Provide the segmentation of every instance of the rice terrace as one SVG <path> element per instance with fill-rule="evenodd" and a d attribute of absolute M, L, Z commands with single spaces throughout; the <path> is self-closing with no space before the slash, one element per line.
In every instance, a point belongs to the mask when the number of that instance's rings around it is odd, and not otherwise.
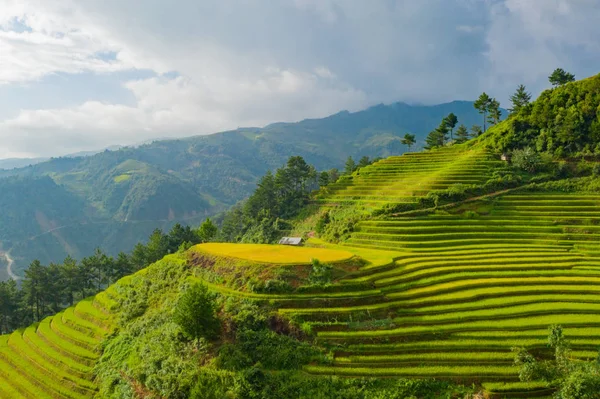
<path fill-rule="evenodd" d="M 426 150 L 364 160 L 358 167 L 350 157 L 345 174 L 318 172 L 300 156 L 291 156 L 283 167 L 263 175 L 251 197 L 194 229 L 175 224 L 167 235 L 156 229 L 147 242 L 113 258 L 98 251 L 78 262 L 68 256 L 63 265 L 33 263 L 25 273 L 21 292 L 14 280 L 0 287 L 24 302 L 31 326 L 4 329 L 10 320 L 0 319 L 4 334 L 0 336 L 0 398 L 57 399 L 110 398 L 242 398 L 464 398 L 493 399 L 538 398 L 579 399 L 600 398 L 600 142 L 600 75 L 580 81 L 570 81 L 543 92 L 538 100 L 514 109 L 508 118 L 469 138 L 447 139 L 448 116 L 426 139 Z M 42 297 L 33 281 L 44 270 L 54 270 L 71 283 L 67 298 Z M 283 237 L 295 237 L 294 245 L 274 244 Z M 136 179 L 119 175 L 111 179 L 123 184 Z"/>

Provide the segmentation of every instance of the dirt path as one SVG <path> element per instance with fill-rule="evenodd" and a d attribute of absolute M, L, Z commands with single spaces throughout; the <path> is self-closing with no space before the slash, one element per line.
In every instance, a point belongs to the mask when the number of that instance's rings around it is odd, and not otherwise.
<path fill-rule="evenodd" d="M 13 273 L 12 268 L 14 261 L 11 257 L 10 255 L 10 251 L 6 252 L 2 251 L 0 251 L 0 257 L 2 257 L 6 259 L 7 264 L 6 269 L 9 276 L 14 280 L 19 280 L 22 278 Z"/>
<path fill-rule="evenodd" d="M 507 193 L 513 191 L 523 188 L 523 185 L 518 187 L 506 189 L 486 194 L 480 196 L 474 197 L 469 198 L 462 201 L 446 204 L 437 207 L 431 208 L 418 209 L 404 212 L 394 213 L 387 215 L 392 217 L 403 216 L 410 216 L 411 214 L 415 214 L 443 209 L 451 208 L 464 203 L 468 203 L 477 201 L 488 198 L 499 196 Z"/>

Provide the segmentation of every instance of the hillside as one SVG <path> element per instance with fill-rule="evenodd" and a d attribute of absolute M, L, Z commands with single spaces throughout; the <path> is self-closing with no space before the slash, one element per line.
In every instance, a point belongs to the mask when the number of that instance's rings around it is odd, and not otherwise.
<path fill-rule="evenodd" d="M 305 120 L 297 123 L 279 123 L 260 128 L 244 128 L 232 131 L 177 140 L 159 141 L 137 147 L 103 152 L 92 156 L 56 158 L 21 169 L 0 170 L 0 178 L 10 176 L 26 178 L 50 177 L 68 197 L 54 203 L 52 193 L 39 192 L 38 197 L 45 197 L 44 209 L 85 209 L 85 217 L 69 217 L 69 223 L 64 223 L 60 217 L 48 221 L 54 230 L 39 228 L 35 218 L 36 202 L 26 191 L 14 191 L 14 201 L 9 205 L 10 213 L 28 215 L 26 220 L 17 221 L 9 214 L 3 215 L 0 245 L 10 252 L 15 261 L 14 268 L 18 275 L 34 258 L 46 263 L 61 261 L 68 254 L 78 258 L 89 255 L 97 245 L 111 255 L 128 250 L 155 228 L 169 229 L 176 222 L 196 225 L 204 219 L 247 197 L 254 189 L 257 179 L 267 171 L 281 166 L 291 155 L 300 155 L 319 169 L 341 168 L 348 156 L 386 156 L 405 152 L 399 138 L 407 132 L 415 132 L 419 146 L 426 134 L 438 124 L 440 120 L 452 111 L 467 126 L 479 122 L 481 118 L 470 102 L 454 102 L 435 106 L 412 106 L 405 104 L 379 105 L 356 113 L 342 112 L 326 118 Z"/>
<path fill-rule="evenodd" d="M 318 191 L 295 223 L 295 232 L 309 238 L 305 248 L 258 244 L 206 243 L 178 251 L 108 287 L 105 291 L 39 324 L 0 338 L 0 390 L 9 397 L 104 398 L 158 397 L 165 398 L 391 398 L 462 398 L 469 393 L 491 398 L 551 397 L 567 381 L 576 393 L 562 398 L 595 398 L 600 384 L 597 356 L 600 343 L 600 179 L 595 155 L 565 139 L 562 155 L 521 150 L 552 135 L 555 124 L 535 118 L 540 128 L 502 148 L 495 146 L 516 120 L 529 118 L 532 110 L 573 102 L 575 98 L 589 99 L 597 109 L 599 97 L 577 95 L 595 79 L 560 86 L 543 94 L 537 102 L 468 143 L 382 159 Z M 218 325 L 202 339 L 192 339 L 180 316 L 189 292 L 195 292 Z M 500 152 L 514 149 L 512 162 L 501 161 Z M 563 333 L 569 342 L 569 350 L 557 349 Z M 598 123 L 597 118 L 584 119 L 583 131 Z M 551 368 L 556 355 L 557 368 Z"/>
<path fill-rule="evenodd" d="M 404 397 L 411 392 L 421 392 L 420 397 L 436 397 L 433 378 L 471 384 L 496 398 L 540 396 L 552 393 L 543 382 L 520 383 L 511 347 L 524 346 L 541 358 L 550 358 L 545 341 L 549 325 L 560 324 L 570 339 L 573 359 L 594 359 L 600 342 L 598 311 L 600 300 L 600 249 L 597 226 L 600 215 L 598 180 L 592 176 L 540 183 L 531 183 L 437 209 L 387 213 L 358 221 L 348 239 L 337 245 L 310 238 L 307 248 L 229 244 L 204 244 L 168 257 L 131 277 L 126 277 L 101 294 L 36 325 L 3 338 L 4 364 L 0 369 L 4 391 L 23 397 L 41 395 L 40 388 L 52 397 L 90 397 L 97 389 L 100 397 L 131 398 L 134 390 L 175 398 L 193 391 L 247 398 L 244 389 L 252 389 L 258 397 L 289 397 L 292 388 L 309 398 L 330 388 L 344 393 L 342 397 Z M 459 180 L 478 180 L 507 168 L 485 150 L 465 146 L 386 159 L 353 176 L 354 180 L 377 185 L 379 176 L 390 173 L 413 176 L 403 187 L 420 198 L 428 198 L 434 188 L 445 188 L 454 170 L 462 170 Z M 182 341 L 169 313 L 182 287 L 199 280 L 221 295 L 225 340 L 214 344 L 218 349 L 196 354 Z M 265 370 L 288 370 L 270 381 L 279 387 L 267 394 L 262 385 L 244 388 L 256 362 Z M 354 377 L 390 377 L 426 379 L 421 391 L 410 391 L 399 379 L 380 379 L 358 396 L 353 396 L 361 383 Z M 310 257 L 332 263 L 331 283 L 315 282 L 315 269 L 309 265 Z M 379 201 L 367 197 L 353 200 L 377 205 L 389 200 L 384 189 Z M 95 385 L 85 379 L 93 365 L 98 378 Z M 437 165 L 447 159 L 455 159 L 460 168 Z M 270 328 L 255 320 L 264 311 Z M 457 393 L 467 389 L 445 384 L 443 388 Z M 158 374 L 153 364 L 159 364 L 172 372 Z M 414 170 L 434 170 L 449 172 L 414 174 Z M 242 325 L 249 329 L 250 339 L 238 332 Z M 203 357 L 206 367 L 197 369 L 197 356 Z M 48 375 L 61 376 L 63 383 L 58 386 Z M 94 345 L 105 337 L 102 354 Z M 333 198 L 321 211 L 332 212 Z M 317 380 L 307 379 L 302 373 L 320 376 Z M 282 357 L 269 349 L 275 344 Z M 337 207 L 355 206 L 352 201 Z M 109 335 L 116 324 L 120 331 Z M 329 254 L 318 247 L 335 250 Z"/>

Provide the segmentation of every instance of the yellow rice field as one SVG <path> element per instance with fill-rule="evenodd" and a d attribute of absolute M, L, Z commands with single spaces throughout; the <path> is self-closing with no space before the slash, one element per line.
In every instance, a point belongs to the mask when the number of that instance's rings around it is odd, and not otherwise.
<path fill-rule="evenodd" d="M 195 246 L 193 249 L 214 255 L 238 258 L 262 263 L 285 264 L 309 264 L 312 259 L 317 259 L 322 262 L 341 262 L 351 258 L 355 255 L 348 251 L 322 248 L 304 247 L 296 247 L 283 245 L 251 244 L 213 243 L 206 243 Z"/>

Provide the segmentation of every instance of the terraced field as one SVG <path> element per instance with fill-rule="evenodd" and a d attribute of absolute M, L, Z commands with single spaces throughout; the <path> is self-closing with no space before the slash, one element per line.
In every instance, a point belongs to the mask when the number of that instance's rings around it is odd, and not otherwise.
<path fill-rule="evenodd" d="M 290 306 L 280 310 L 284 314 L 292 314 L 312 324 L 321 343 L 335 349 L 335 360 L 332 366 L 310 366 L 307 371 L 319 374 L 434 377 L 445 377 L 468 381 L 517 381 L 517 371 L 512 364 L 511 346 L 527 346 L 543 356 L 547 354 L 546 339 L 549 324 L 561 324 L 572 341 L 575 357 L 595 359 L 600 342 L 600 194 L 529 193 L 523 192 L 468 205 L 471 212 L 464 213 L 465 207 L 418 217 L 400 217 L 362 222 L 346 245 L 357 249 L 393 251 L 394 263 L 367 266 L 343 283 L 349 284 L 368 283 L 379 293 L 365 293 L 362 301 L 354 296 L 318 307 Z"/>
<path fill-rule="evenodd" d="M 329 186 L 317 200 L 324 205 L 359 204 L 368 210 L 376 208 L 389 203 L 410 203 L 434 189 L 444 189 L 454 184 L 476 184 L 484 182 L 489 178 L 492 171 L 499 166 L 503 166 L 503 162 L 496 159 L 484 151 L 463 149 L 459 147 L 424 153 L 409 153 L 402 156 L 392 156 L 361 169 L 347 179 L 343 179 Z"/>
<path fill-rule="evenodd" d="M 99 356 L 99 345 L 102 339 L 111 329 L 110 309 L 113 303 L 109 291 L 79 302 L 78 304 L 27 328 L 8 335 L 0 336 L 0 398 L 67 398 L 76 399 L 93 397 L 97 390 L 92 380 L 92 372 L 93 364 Z"/>

